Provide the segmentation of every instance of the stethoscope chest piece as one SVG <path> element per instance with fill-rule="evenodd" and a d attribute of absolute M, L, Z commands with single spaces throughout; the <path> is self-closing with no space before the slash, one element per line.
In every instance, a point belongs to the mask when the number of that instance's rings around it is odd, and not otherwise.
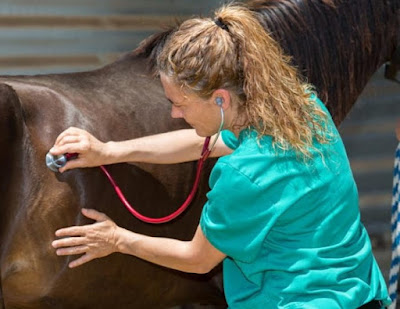
<path fill-rule="evenodd" d="M 48 168 L 54 172 L 58 172 L 58 169 L 62 167 L 67 163 L 67 159 L 65 155 L 53 156 L 52 154 L 48 153 L 46 155 L 46 165 Z"/>

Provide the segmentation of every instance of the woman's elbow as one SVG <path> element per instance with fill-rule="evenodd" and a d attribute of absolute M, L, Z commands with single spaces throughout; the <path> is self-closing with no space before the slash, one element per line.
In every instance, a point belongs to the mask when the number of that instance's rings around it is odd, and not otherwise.
<path fill-rule="evenodd" d="M 207 261 L 194 265 L 193 269 L 193 273 L 200 274 L 206 274 L 208 273 L 216 267 L 219 263 L 214 264 Z"/>
<path fill-rule="evenodd" d="M 190 263 L 192 267 L 192 272 L 198 274 L 206 274 L 208 273 L 216 267 L 221 261 L 221 259 L 216 259 L 211 256 L 201 254 L 199 255 L 192 255 L 190 258 Z"/>

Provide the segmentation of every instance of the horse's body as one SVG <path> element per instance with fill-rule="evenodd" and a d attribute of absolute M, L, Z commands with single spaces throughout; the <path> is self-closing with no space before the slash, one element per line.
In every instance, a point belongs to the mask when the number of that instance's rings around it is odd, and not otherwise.
<path fill-rule="evenodd" d="M 171 119 L 169 113 L 170 104 L 166 102 L 159 81 L 150 77 L 146 68 L 147 60 L 153 60 L 165 37 L 160 36 L 133 53 L 108 66 L 92 72 L 44 76 L 6 77 L 0 78 L 0 168 L 0 192 L 1 196 L 0 213 L 0 308 L 145 308 L 162 308 L 180 304 L 199 302 L 224 304 L 223 295 L 213 277 L 214 273 L 205 276 L 185 274 L 159 267 L 132 257 L 116 254 L 95 261 L 73 270 L 67 269 L 68 259 L 56 256 L 50 245 L 56 228 L 84 222 L 78 211 L 85 206 L 103 211 L 120 225 L 140 233 L 184 239 L 190 239 L 194 234 L 208 187 L 206 183 L 212 162 L 208 164 L 196 199 L 188 211 L 179 219 L 165 225 L 152 226 L 142 223 L 130 216 L 117 199 L 110 185 L 98 169 L 73 170 L 63 174 L 55 174 L 46 168 L 44 161 L 45 155 L 59 133 L 71 125 L 86 129 L 102 140 L 122 140 L 186 127 L 181 121 Z M 341 121 L 359 94 L 373 72 L 393 55 L 398 38 L 393 27 L 398 27 L 398 2 L 374 0 L 365 5 L 363 0 L 356 1 L 360 13 L 362 5 L 377 9 L 367 17 L 371 25 L 378 24 L 373 13 L 386 11 L 387 20 L 380 23 L 390 25 L 385 31 L 385 38 L 370 36 L 370 58 L 359 61 L 370 61 L 363 70 L 354 64 L 359 60 L 358 46 L 350 51 L 341 46 L 326 57 L 307 59 L 316 55 L 302 46 L 318 39 L 317 29 L 289 29 L 282 24 L 278 26 L 281 16 L 294 16 L 293 8 L 312 10 L 318 8 L 321 21 L 322 9 L 334 10 L 333 6 L 319 1 L 268 2 L 270 7 L 264 8 L 258 3 L 254 4 L 266 26 L 285 48 L 293 54 L 295 60 L 323 96 L 329 95 L 328 105 L 337 123 Z M 194 177 L 195 162 L 171 166 L 137 165 L 116 165 L 110 169 L 131 202 L 143 213 L 156 217 L 171 212 L 186 198 Z M 339 82 L 344 76 L 329 74 L 318 80 L 318 70 L 334 70 L 336 63 L 326 68 L 331 58 L 336 58 L 342 70 L 347 62 L 356 67 L 348 77 L 347 87 L 343 88 Z M 338 4 L 334 16 L 344 24 L 347 19 L 345 4 Z M 340 32 L 338 43 L 346 41 L 344 30 Z M 355 39 L 347 39 L 356 45 Z M 334 41 L 333 36 L 325 40 Z"/>
<path fill-rule="evenodd" d="M 123 60 L 98 71 L 89 73 L 28 78 L 10 78 L 6 81 L 12 88 L 2 85 L 1 115 L 8 114 L 8 121 L 3 124 L 1 168 L 8 173 L 2 173 L 1 258 L 1 278 L 4 301 L 7 308 L 110 308 L 114 303 L 119 308 L 147 308 L 199 301 L 223 302 L 223 296 L 209 276 L 188 275 L 158 267 L 135 258 L 116 254 L 75 270 L 67 269 L 67 259 L 56 257 L 50 243 L 57 228 L 80 223 L 79 209 L 84 206 L 96 208 L 110 215 L 118 224 L 141 233 L 188 239 L 194 234 L 207 186 L 203 183 L 200 194 L 189 211 L 179 220 L 166 225 L 152 226 L 140 222 L 131 217 L 121 205 L 104 176 L 96 168 L 56 175 L 43 164 L 45 155 L 59 133 L 68 126 L 77 125 L 94 133 L 101 139 L 121 140 L 183 127 L 183 122 L 170 120 L 169 105 L 163 97 L 163 93 L 158 81 L 144 76 L 143 59 L 128 57 Z M 129 200 L 143 212 L 155 216 L 162 216 L 180 205 L 188 191 L 193 180 L 193 163 L 172 166 L 115 166 L 110 169 L 127 194 Z"/>

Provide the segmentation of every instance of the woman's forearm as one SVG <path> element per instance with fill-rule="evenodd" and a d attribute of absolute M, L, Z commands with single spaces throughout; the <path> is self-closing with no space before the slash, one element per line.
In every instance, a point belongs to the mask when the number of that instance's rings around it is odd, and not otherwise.
<path fill-rule="evenodd" d="M 127 162 L 133 163 L 136 162 L 165 164 L 169 164 L 193 161 L 200 158 L 201 152 L 205 139 L 197 135 L 195 129 L 184 129 L 125 141 L 115 142 L 111 141 L 105 143 L 99 140 L 88 132 L 80 128 L 70 127 L 58 136 L 54 145 L 49 152 L 54 156 L 61 155 L 67 153 L 79 153 L 78 157 L 74 160 L 68 161 L 66 165 L 58 170 L 64 172 L 71 169 Z M 219 157 L 233 152 L 228 148 L 220 137 L 210 155 L 212 157 Z"/>
<path fill-rule="evenodd" d="M 137 257 L 156 264 L 166 267 L 185 272 L 196 273 L 204 273 L 208 271 L 208 269 L 203 269 L 202 264 L 193 259 L 193 251 L 190 241 L 182 241 L 173 239 L 147 236 L 135 233 L 119 227 L 117 234 L 117 247 L 119 252 L 126 254 L 133 255 Z"/>
<path fill-rule="evenodd" d="M 197 135 L 194 129 L 184 129 L 155 135 L 119 142 L 108 142 L 106 145 L 110 158 L 110 162 L 114 163 L 129 162 L 137 162 L 163 164 L 170 164 L 199 160 L 205 138 Z M 210 156 L 220 156 L 226 154 L 229 150 L 225 147 L 221 147 L 220 142 Z"/>

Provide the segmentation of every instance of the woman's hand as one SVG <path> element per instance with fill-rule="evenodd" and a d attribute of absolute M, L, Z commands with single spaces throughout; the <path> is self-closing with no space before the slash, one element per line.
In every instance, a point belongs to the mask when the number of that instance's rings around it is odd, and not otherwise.
<path fill-rule="evenodd" d="M 54 145 L 50 150 L 51 155 L 59 155 L 67 153 L 78 153 L 79 155 L 76 159 L 68 161 L 66 165 L 58 170 L 60 173 L 70 169 L 77 168 L 97 166 L 110 163 L 108 157 L 107 144 L 102 142 L 86 131 L 75 127 L 70 127 L 59 135 L 56 140 Z"/>
<path fill-rule="evenodd" d="M 77 267 L 94 259 L 104 257 L 117 251 L 117 231 L 119 228 L 109 217 L 104 214 L 93 209 L 82 209 L 82 214 L 87 217 L 96 221 L 95 223 L 83 226 L 73 226 L 57 230 L 55 234 L 58 237 L 65 237 L 52 242 L 52 246 L 57 249 L 56 254 L 60 256 L 82 254 L 84 255 L 68 264 L 70 268 Z"/>

